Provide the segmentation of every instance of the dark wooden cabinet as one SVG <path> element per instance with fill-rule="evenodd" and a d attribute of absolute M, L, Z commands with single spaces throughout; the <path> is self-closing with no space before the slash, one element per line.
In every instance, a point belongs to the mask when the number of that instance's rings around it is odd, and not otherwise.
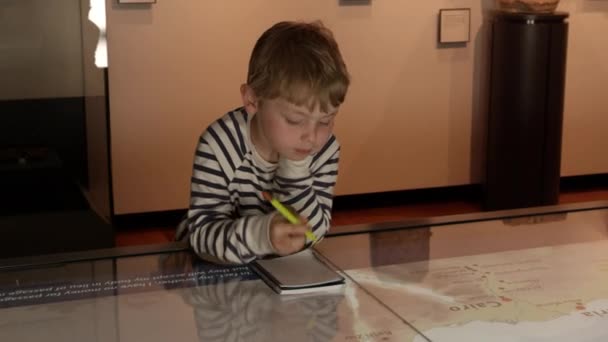
<path fill-rule="evenodd" d="M 486 210 L 497 210 L 556 204 L 558 200 L 560 175 L 563 110 L 567 48 L 568 25 L 566 13 L 531 14 L 496 12 L 492 20 L 492 30 L 489 113 L 488 118 L 486 172 L 484 206 Z"/>

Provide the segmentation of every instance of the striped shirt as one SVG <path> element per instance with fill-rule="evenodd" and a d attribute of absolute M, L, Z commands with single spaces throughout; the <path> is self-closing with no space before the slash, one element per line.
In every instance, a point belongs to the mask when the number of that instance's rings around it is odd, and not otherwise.
<path fill-rule="evenodd" d="M 301 161 L 281 160 L 277 163 L 271 163 L 263 159 L 256 151 L 250 139 L 250 119 L 243 107 L 228 113 L 210 125 L 200 138 L 195 154 L 191 184 L 190 206 L 187 217 L 187 238 L 194 251 L 203 258 L 230 263 L 247 263 L 257 258 L 276 253 L 269 239 L 269 226 L 275 210 L 262 198 L 262 192 L 266 191 L 307 218 L 314 234 L 319 238 L 323 237 L 329 229 L 334 188 L 338 173 L 339 145 L 333 134 L 318 153 Z"/>

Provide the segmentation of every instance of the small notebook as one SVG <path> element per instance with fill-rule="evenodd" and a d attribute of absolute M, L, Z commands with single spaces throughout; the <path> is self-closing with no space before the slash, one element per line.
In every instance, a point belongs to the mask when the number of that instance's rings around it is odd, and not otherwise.
<path fill-rule="evenodd" d="M 276 292 L 280 294 L 297 294 L 321 291 L 335 291 L 341 289 L 344 285 L 345 279 L 321 260 L 317 258 L 313 251 L 308 248 L 300 252 L 287 256 L 268 259 L 262 259 L 254 261 L 251 265 L 253 270 Z"/>

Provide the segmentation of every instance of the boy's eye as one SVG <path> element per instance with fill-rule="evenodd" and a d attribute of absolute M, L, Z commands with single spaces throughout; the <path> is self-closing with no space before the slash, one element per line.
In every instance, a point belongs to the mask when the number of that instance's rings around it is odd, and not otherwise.
<path fill-rule="evenodd" d="M 328 126 L 332 124 L 334 117 L 332 116 L 333 117 L 326 118 L 323 120 L 319 121 L 319 124 L 323 126 Z"/>
<path fill-rule="evenodd" d="M 302 120 L 294 120 L 287 118 L 286 119 L 287 123 L 293 125 L 298 125 L 302 123 L 304 121 Z"/>

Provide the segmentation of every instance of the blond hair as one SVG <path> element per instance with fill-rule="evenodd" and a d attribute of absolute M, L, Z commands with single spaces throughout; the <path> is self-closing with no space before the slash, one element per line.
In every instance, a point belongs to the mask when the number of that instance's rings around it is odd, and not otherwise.
<path fill-rule="evenodd" d="M 321 111 L 327 112 L 330 105 L 336 108 L 343 102 L 350 82 L 348 73 L 337 44 L 331 31 L 318 21 L 313 23 L 291 22 L 279 22 L 263 33 L 256 43 L 250 59 L 247 79 L 247 83 L 261 100 L 281 97 L 294 104 L 307 106 L 311 111 L 318 105 Z"/>

